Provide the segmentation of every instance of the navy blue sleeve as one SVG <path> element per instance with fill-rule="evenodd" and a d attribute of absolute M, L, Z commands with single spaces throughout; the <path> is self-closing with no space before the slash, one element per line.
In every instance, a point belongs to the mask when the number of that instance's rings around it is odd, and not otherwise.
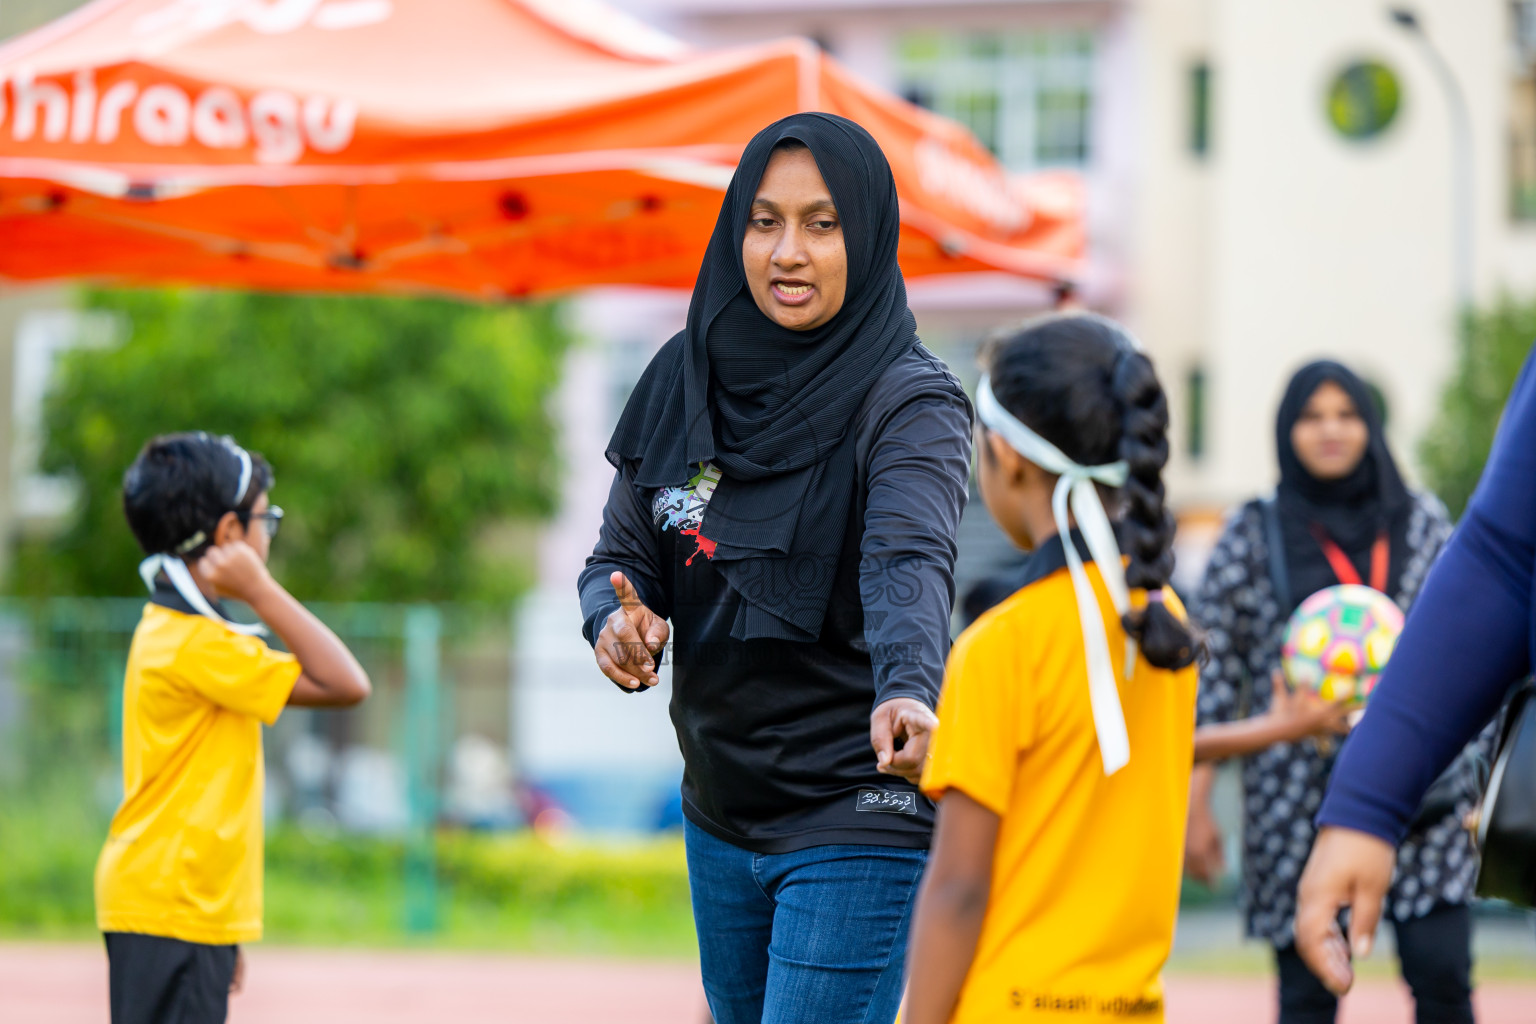
<path fill-rule="evenodd" d="M 1456 755 L 1497 712 L 1511 685 L 1531 670 L 1532 571 L 1536 563 L 1536 357 L 1530 357 L 1517 380 L 1485 470 L 1465 516 L 1427 580 L 1408 617 L 1404 633 L 1361 722 L 1341 752 L 1317 820 L 1319 824 L 1347 827 L 1396 843 L 1402 840 L 1427 789 Z"/>
<path fill-rule="evenodd" d="M 868 491 L 861 551 L 860 584 L 865 620 L 865 636 L 871 650 L 877 705 L 897 697 L 913 697 L 934 708 L 942 685 L 955 587 L 956 535 L 965 503 L 971 459 L 971 423 L 969 403 L 956 383 L 951 390 L 928 387 L 872 422 L 868 461 Z"/>
<path fill-rule="evenodd" d="M 670 618 L 670 602 L 661 581 L 659 557 L 652 521 L 641 504 L 638 492 L 626 474 L 616 472 L 605 507 L 598 542 L 577 582 L 584 619 L 583 635 L 594 647 L 603 623 L 620 606 L 609 579 L 615 570 L 624 572 L 647 607 L 664 618 Z"/>

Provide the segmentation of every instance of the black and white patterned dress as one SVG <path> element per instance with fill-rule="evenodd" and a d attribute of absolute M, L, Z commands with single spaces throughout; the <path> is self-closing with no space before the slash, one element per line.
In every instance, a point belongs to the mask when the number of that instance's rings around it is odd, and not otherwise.
<path fill-rule="evenodd" d="M 1190 613 L 1205 632 L 1210 654 L 1202 669 L 1197 721 L 1202 725 L 1229 722 L 1268 711 L 1272 696 L 1270 678 L 1278 663 L 1287 614 L 1279 607 L 1270 577 L 1268 544 L 1261 502 L 1244 504 L 1229 520 L 1206 568 Z M 1242 896 L 1248 934 L 1282 947 L 1292 944 L 1297 884 L 1314 840 L 1314 822 L 1337 752 L 1337 744 L 1325 755 L 1313 740 L 1279 744 L 1242 758 L 1244 805 Z M 1460 819 L 1472 806 L 1470 795 L 1456 812 L 1411 835 L 1400 847 L 1395 878 L 1385 911 L 1397 921 L 1426 915 L 1438 903 L 1464 904 L 1470 898 L 1476 874 L 1476 854 Z M 1444 506 L 1431 495 L 1416 492 L 1406 535 L 1410 555 L 1393 598 L 1405 612 L 1418 593 L 1428 571 L 1453 530 Z M 1491 726 L 1476 743 L 1491 748 L 1493 733 Z"/>

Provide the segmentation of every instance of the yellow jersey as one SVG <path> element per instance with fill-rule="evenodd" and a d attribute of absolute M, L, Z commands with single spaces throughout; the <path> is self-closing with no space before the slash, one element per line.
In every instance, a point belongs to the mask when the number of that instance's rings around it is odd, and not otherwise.
<path fill-rule="evenodd" d="M 264 764 L 261 725 L 275 723 L 302 672 L 296 658 L 184 608 L 176 594 L 157 592 L 135 631 L 128 658 L 123 701 L 123 802 L 114 817 L 95 874 L 97 921 L 101 931 L 147 934 L 221 946 L 260 939 L 262 926 Z"/>
<path fill-rule="evenodd" d="M 1171 949 L 1179 896 L 1195 721 L 1196 669 L 1162 670 L 1137 657 L 1131 679 L 1124 679 L 1125 635 L 1095 565 L 1086 566 L 1100 604 L 1130 741 L 1130 762 L 1113 776 L 1105 777 L 1094 724 L 1078 609 L 1058 537 L 1032 556 L 1026 586 L 978 619 L 956 642 L 950 658 L 922 789 L 936 801 L 953 787 L 1000 816 L 989 900 L 975 956 L 953 1017 L 955 1024 L 1032 1021 L 1081 1022 L 1164 1020 L 1161 969 Z M 1185 614 L 1170 592 L 1165 598 L 1176 615 Z"/>

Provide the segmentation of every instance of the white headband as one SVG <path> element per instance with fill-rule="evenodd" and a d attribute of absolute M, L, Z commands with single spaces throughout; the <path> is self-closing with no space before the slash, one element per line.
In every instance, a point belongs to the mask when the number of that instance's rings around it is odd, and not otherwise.
<path fill-rule="evenodd" d="M 1128 479 L 1128 465 L 1124 460 L 1101 466 L 1080 466 L 1002 407 L 991 390 L 989 377 L 983 376 L 978 390 L 977 413 L 982 423 L 1005 439 L 1012 448 L 1045 471 L 1059 475 L 1051 505 L 1074 588 L 1088 668 L 1090 700 L 1105 773 L 1110 776 L 1127 764 L 1130 756 L 1128 735 L 1099 605 L 1085 567 L 1070 536 L 1069 505 L 1117 611 L 1123 615 L 1132 608 L 1114 530 L 1103 507 L 1095 483 L 1118 488 Z M 1128 635 L 1125 674 L 1130 679 L 1136 655 L 1135 642 Z"/>
<path fill-rule="evenodd" d="M 263 635 L 268 631 L 259 624 L 247 625 L 229 621 L 217 612 L 200 590 L 187 567 L 179 556 L 195 549 L 207 540 L 207 535 L 200 530 L 176 547 L 174 554 L 154 554 L 143 560 L 139 568 L 141 577 L 150 591 L 155 591 L 155 578 L 163 571 L 173 587 L 189 605 L 204 616 L 236 632 L 247 635 Z M 245 449 L 226 438 L 225 442 L 240 461 L 240 473 L 232 504 L 238 507 L 250 484 L 253 473 L 252 459 Z"/>
<path fill-rule="evenodd" d="M 191 607 L 204 616 L 238 633 L 252 636 L 263 635 L 268 631 L 259 624 L 247 625 L 230 621 L 223 617 L 210 603 L 197 585 L 185 563 L 178 556 L 169 554 L 155 554 L 140 562 L 140 574 L 149 590 L 154 592 L 156 576 L 163 571 L 172 586 Z"/>
<path fill-rule="evenodd" d="M 239 506 L 250 484 L 253 472 L 252 460 L 248 452 L 231 441 L 227 442 L 239 459 L 241 464 L 239 480 L 232 502 L 235 507 Z"/>

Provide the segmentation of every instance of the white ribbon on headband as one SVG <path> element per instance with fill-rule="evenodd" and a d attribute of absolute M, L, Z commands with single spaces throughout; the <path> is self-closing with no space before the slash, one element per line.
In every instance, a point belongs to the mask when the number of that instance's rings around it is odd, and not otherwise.
<path fill-rule="evenodd" d="M 251 457 L 245 449 L 229 441 L 230 446 L 239 459 L 241 464 L 240 474 L 238 484 L 232 501 L 237 508 L 245 495 L 246 491 L 250 484 L 253 473 L 253 467 Z"/>
<path fill-rule="evenodd" d="M 248 625 L 231 621 L 223 617 L 210 603 L 197 585 L 185 563 L 177 555 L 165 554 L 155 554 L 140 562 L 140 574 L 149 590 L 154 592 L 156 576 L 163 571 L 173 587 L 191 607 L 204 616 L 238 633 L 251 636 L 267 634 L 266 628 L 258 624 Z"/>
<path fill-rule="evenodd" d="M 1098 602 L 1081 558 L 1070 536 L 1069 506 L 1116 609 L 1122 616 L 1132 608 L 1115 533 L 1094 484 L 1122 487 L 1128 478 L 1128 465 L 1123 460 L 1100 466 L 1080 466 L 1004 409 L 993 394 L 988 377 L 983 376 L 978 390 L 977 413 L 983 424 L 1003 437 L 1017 452 L 1047 472 L 1060 475 L 1052 499 L 1053 514 L 1073 585 L 1085 648 L 1091 706 L 1105 774 L 1110 776 L 1128 763 L 1130 754 L 1128 734 Z M 1125 672 L 1128 679 L 1134 668 L 1135 644 L 1128 636 Z"/>
<path fill-rule="evenodd" d="M 140 563 L 139 572 L 148 589 L 153 593 L 157 576 L 163 572 L 173 587 L 190 606 L 199 613 L 237 633 L 254 636 L 267 634 L 266 628 L 259 624 L 247 625 L 226 620 L 210 603 L 197 585 L 185 563 L 179 556 L 195 549 L 207 540 L 206 533 L 199 531 L 178 546 L 174 554 L 160 553 L 149 556 Z M 250 484 L 253 473 L 252 461 L 248 452 L 227 438 L 227 443 L 240 462 L 240 473 L 232 504 L 238 507 Z"/>

